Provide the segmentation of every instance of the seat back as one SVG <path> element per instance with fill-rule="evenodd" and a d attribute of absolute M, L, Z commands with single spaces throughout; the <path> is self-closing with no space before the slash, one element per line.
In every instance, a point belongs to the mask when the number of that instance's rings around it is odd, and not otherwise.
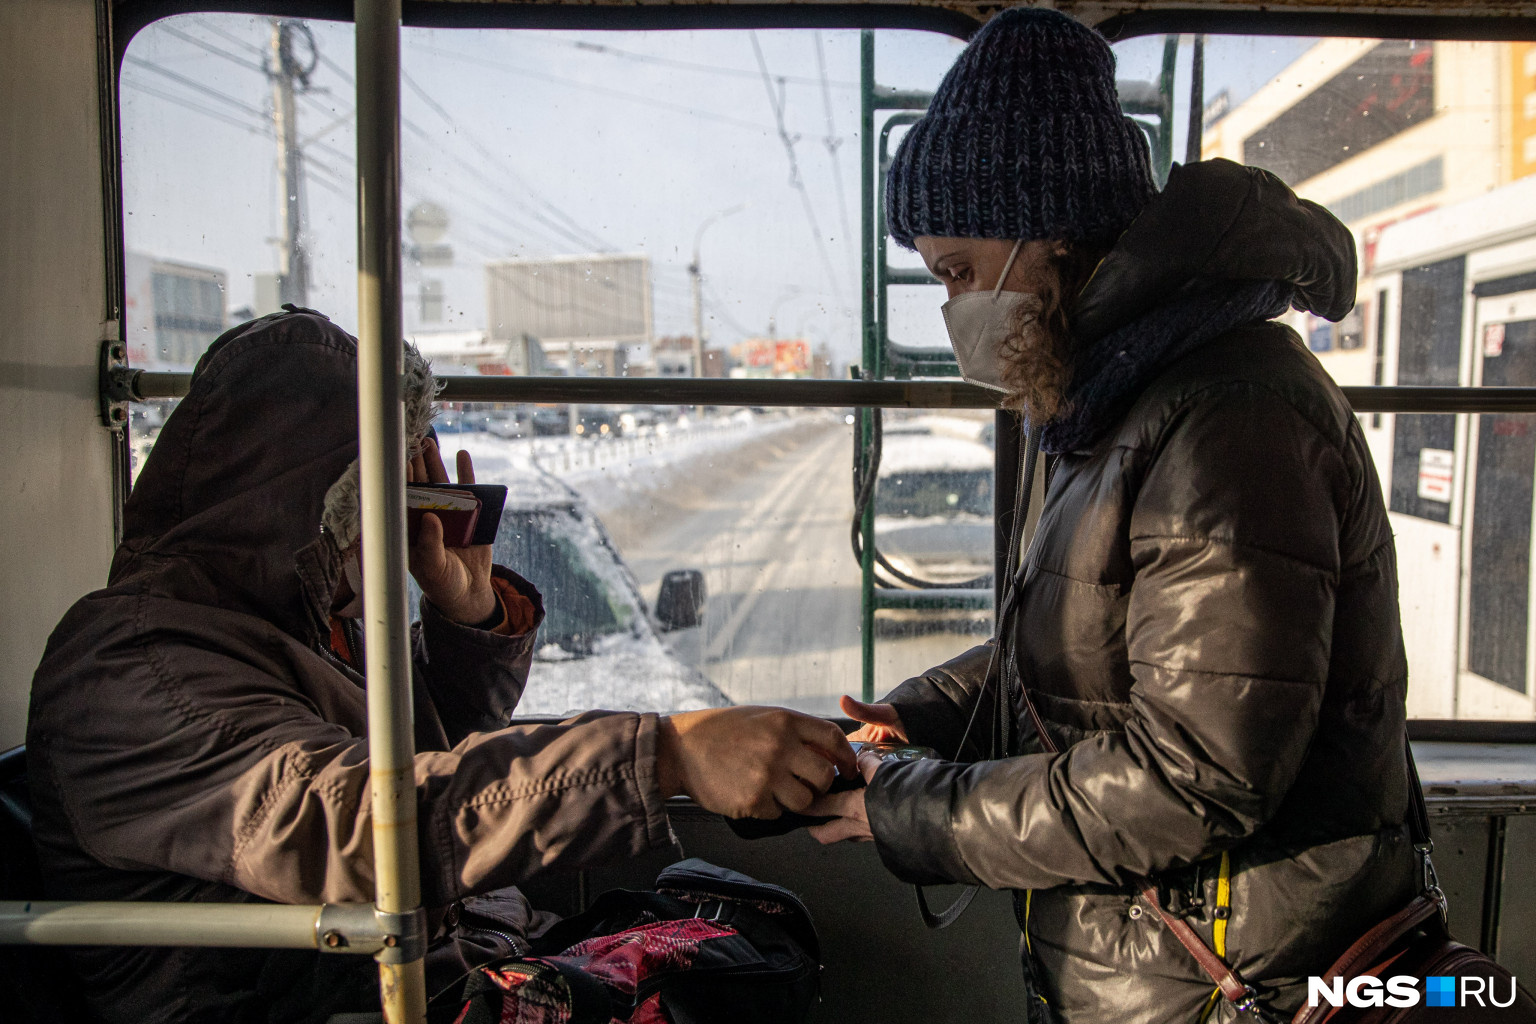
<path fill-rule="evenodd" d="M 65 949 L 58 947 L 0 947 L 0 1020 L 22 1024 L 57 1024 L 62 1021 L 87 1022 L 95 1019 L 83 1002 L 80 982 L 69 966 Z M 33 812 L 28 784 L 25 746 L 19 746 L 0 753 L 0 900 L 38 899 L 44 897 L 42 877 L 33 838 Z"/>
<path fill-rule="evenodd" d="M 32 837 L 33 816 L 26 771 L 25 746 L 18 746 L 0 754 L 0 866 L 0 899 L 12 900 L 42 897 L 42 881 Z"/>

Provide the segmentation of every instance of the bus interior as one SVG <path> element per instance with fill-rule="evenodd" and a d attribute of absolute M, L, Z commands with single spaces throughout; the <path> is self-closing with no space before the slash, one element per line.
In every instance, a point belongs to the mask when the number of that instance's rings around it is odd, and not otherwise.
<path fill-rule="evenodd" d="M 520 715 L 533 722 L 594 708 L 666 712 L 730 704 L 774 704 L 837 719 L 840 694 L 871 699 L 988 636 L 1010 542 L 995 513 L 1011 509 L 1024 445 L 1016 417 L 960 377 L 940 319 L 938 281 L 886 234 L 880 186 L 890 154 L 968 38 L 998 6 L 968 2 L 585 3 L 521 0 L 9 0 L 0 6 L 0 224 L 3 234 L 0 426 L 13 467 L 4 506 L 0 737 L 0 1020 L 74 1019 L 58 945 L 163 943 L 168 921 L 39 904 L 22 744 L 32 673 L 63 610 L 104 582 L 135 476 L 205 346 L 229 327 L 290 304 L 319 310 L 361 339 L 363 385 L 385 431 L 400 338 L 419 346 L 445 381 L 437 430 L 444 452 L 471 451 L 482 480 L 509 485 L 498 555 L 542 590 L 550 611 Z M 1160 180 L 1173 164 L 1220 157 L 1266 167 L 1353 231 L 1362 270 L 1356 309 L 1341 322 L 1286 315 L 1356 408 L 1396 532 L 1412 739 L 1434 825 L 1435 864 L 1457 938 L 1536 978 L 1536 900 L 1519 880 L 1536 852 L 1536 9 L 1530 0 L 1319 3 L 1312 0 L 1062 0 L 1050 5 L 1095 26 L 1113 43 L 1122 106 L 1144 128 Z M 716 816 L 679 800 L 668 811 L 684 851 L 798 892 L 816 917 L 825 961 L 816 1021 L 1014 1020 L 1023 1004 L 1011 894 L 983 891 L 954 927 L 932 932 L 870 844 L 821 847 L 803 833 L 745 843 Z M 570 915 L 610 887 L 645 888 L 675 852 L 529 884 L 536 905 Z M 227 943 L 251 921 L 207 919 L 176 933 L 184 945 Z M 408 880 L 379 911 L 414 912 Z M 397 564 L 379 593 L 398 598 L 408 586 Z"/>

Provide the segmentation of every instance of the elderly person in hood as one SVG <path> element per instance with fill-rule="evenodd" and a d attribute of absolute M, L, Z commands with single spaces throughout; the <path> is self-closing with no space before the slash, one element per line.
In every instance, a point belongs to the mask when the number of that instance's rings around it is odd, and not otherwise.
<path fill-rule="evenodd" d="M 34 680 L 27 738 L 37 842 L 49 898 L 86 900 L 360 902 L 374 899 L 365 700 L 357 628 L 356 352 L 354 340 L 317 313 L 296 309 L 234 328 L 214 343 L 196 367 L 190 392 L 168 421 L 133 490 L 107 587 L 80 600 L 56 627 Z M 434 955 L 450 980 L 469 962 L 505 954 L 536 920 L 512 886 L 546 872 L 577 869 L 671 844 L 665 800 L 682 793 L 725 815 L 775 816 L 782 808 L 801 809 L 830 784 L 836 762 L 853 771 L 852 753 L 836 725 L 778 709 L 727 708 L 673 715 L 592 712 L 557 725 L 510 725 L 527 676 L 543 607 L 533 585 L 491 561 L 489 548 L 445 549 L 440 524 L 427 517 L 409 554 L 424 600 L 415 634 L 414 717 L 423 904 L 458 927 Z M 370 960 L 288 951 L 85 947 L 71 953 L 94 1009 L 111 1022 L 322 1021 L 332 1012 L 377 1006 L 376 973 Z M 416 448 L 411 477 L 447 480 L 434 445 L 425 442 L 434 384 L 425 363 L 408 353 L 407 424 Z"/>
<path fill-rule="evenodd" d="M 872 838 L 891 872 L 916 884 L 973 883 L 1014 891 L 1032 1018 L 1082 1022 L 1232 1020 L 1238 1015 L 1141 893 L 1149 878 L 1168 908 L 1256 988 L 1262 1005 L 1289 1017 L 1306 998 L 1306 978 L 1321 974 L 1364 931 L 1416 893 L 1416 860 L 1404 825 L 1410 803 L 1404 732 L 1406 675 L 1392 535 L 1364 434 L 1340 391 L 1292 330 L 1270 320 L 1293 306 L 1337 321 L 1354 304 L 1357 259 L 1350 233 L 1320 206 L 1299 199 L 1271 173 L 1219 160 L 1175 168 L 1161 195 L 1153 187 L 1144 137 L 1117 105 L 1112 51 L 1096 33 L 1054 11 L 1014 10 L 997 15 L 970 43 L 894 156 L 885 193 L 892 237 L 917 251 L 950 292 L 944 315 L 965 376 L 1005 392 L 1046 453 L 1048 487 L 1037 531 L 1012 581 L 1012 601 L 996 640 L 900 685 L 879 704 L 843 703 L 866 726 L 851 738 L 895 738 L 936 747 L 949 760 L 865 765 L 868 789 L 825 797 L 814 810 L 844 816 L 816 830 L 823 840 Z"/>

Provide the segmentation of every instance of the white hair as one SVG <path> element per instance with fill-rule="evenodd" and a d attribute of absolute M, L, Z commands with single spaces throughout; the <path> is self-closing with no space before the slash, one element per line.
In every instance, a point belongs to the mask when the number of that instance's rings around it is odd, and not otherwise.
<path fill-rule="evenodd" d="M 408 457 L 419 454 L 423 440 L 437 412 L 435 398 L 441 387 L 431 368 L 430 363 L 413 344 L 406 342 L 404 346 L 404 370 L 402 376 L 402 398 L 404 406 L 404 424 L 408 446 Z M 345 551 L 354 546 L 361 537 L 360 484 L 359 463 L 355 458 L 326 492 L 321 524 L 333 538 L 338 550 Z"/>

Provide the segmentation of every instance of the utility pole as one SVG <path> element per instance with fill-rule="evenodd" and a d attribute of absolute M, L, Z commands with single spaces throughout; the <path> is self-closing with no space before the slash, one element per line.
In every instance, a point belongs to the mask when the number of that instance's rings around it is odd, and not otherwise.
<path fill-rule="evenodd" d="M 741 203 L 710 215 L 700 225 L 695 236 L 692 258 L 688 271 L 691 279 L 694 328 L 693 349 L 693 375 L 700 378 L 703 374 L 704 362 L 703 350 L 704 342 L 702 319 L 702 302 L 701 295 L 702 281 L 700 248 L 704 231 L 716 221 L 744 209 L 747 204 Z"/>
<path fill-rule="evenodd" d="M 278 207 L 280 215 L 279 302 L 308 305 L 308 258 L 303 239 L 303 160 L 297 129 L 296 93 L 308 89 L 310 75 L 315 68 L 318 56 L 313 37 L 306 25 L 295 21 L 273 19 L 267 74 L 272 85 L 273 116 L 277 145 L 278 177 L 282 193 Z M 297 43 L 307 48 L 307 60 L 300 60 Z"/>
<path fill-rule="evenodd" d="M 693 323 L 694 325 L 693 340 L 692 373 L 694 377 L 703 377 L 703 335 L 701 297 L 701 274 L 696 247 L 694 261 L 688 266 L 691 282 Z"/>

